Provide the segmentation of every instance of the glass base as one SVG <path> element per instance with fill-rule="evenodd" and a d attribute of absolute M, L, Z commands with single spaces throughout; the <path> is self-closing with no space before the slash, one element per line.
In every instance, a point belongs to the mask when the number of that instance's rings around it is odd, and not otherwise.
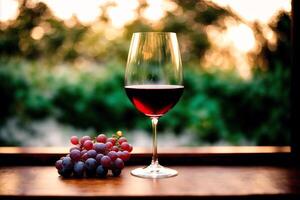
<path fill-rule="evenodd" d="M 152 164 L 147 167 L 143 168 L 138 168 L 131 171 L 131 174 L 134 176 L 144 178 L 150 178 L 155 179 L 172 177 L 177 175 L 178 173 L 177 171 L 166 167 L 164 167 L 158 164 Z"/>

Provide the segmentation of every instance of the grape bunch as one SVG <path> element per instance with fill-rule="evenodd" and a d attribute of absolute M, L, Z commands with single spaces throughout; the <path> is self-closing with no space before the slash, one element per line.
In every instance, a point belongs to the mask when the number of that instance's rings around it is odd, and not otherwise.
<path fill-rule="evenodd" d="M 63 177 L 75 177 L 80 178 L 85 177 L 94 177 L 105 178 L 110 170 L 111 170 L 113 176 L 119 176 L 121 172 L 124 167 L 124 163 L 129 160 L 131 152 L 133 148 L 128 142 L 121 131 L 117 131 L 117 133 L 112 135 L 109 139 L 105 134 L 100 134 L 94 140 L 89 136 L 84 136 L 79 139 L 77 136 L 71 136 L 70 141 L 74 146 L 70 148 L 70 153 L 56 161 L 55 165 L 57 169 L 59 174 Z"/>

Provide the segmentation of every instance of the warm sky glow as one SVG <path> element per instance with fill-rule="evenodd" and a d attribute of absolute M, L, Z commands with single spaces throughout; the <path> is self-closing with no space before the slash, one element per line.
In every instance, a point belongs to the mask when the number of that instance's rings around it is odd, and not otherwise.
<path fill-rule="evenodd" d="M 126 24 L 132 21 L 137 18 L 135 10 L 138 6 L 139 4 L 137 0 L 130 0 L 126 1 L 122 0 L 115 0 L 115 6 L 108 9 L 108 15 L 110 19 L 113 26 L 117 28 L 121 28 Z"/>
<path fill-rule="evenodd" d="M 258 45 L 252 30 L 247 24 L 241 23 L 235 23 L 229 20 L 225 24 L 227 28 L 226 31 L 221 31 L 213 27 L 207 28 L 208 35 L 213 46 L 209 52 L 205 55 L 204 64 L 206 67 L 215 66 L 222 66 L 223 69 L 231 68 L 234 63 L 236 71 L 243 79 L 251 79 L 251 68 L 252 64 L 247 55 L 249 52 L 257 50 Z M 263 29 L 263 34 L 271 44 L 275 42 L 276 38 L 272 30 L 266 25 L 269 23 L 279 10 L 291 11 L 291 0 L 249 0 L 245 1 L 241 0 L 210 0 L 213 2 L 224 7 L 228 7 L 242 18 L 248 22 L 257 21 L 265 25 Z"/>
<path fill-rule="evenodd" d="M 229 7 L 236 13 L 246 20 L 251 21 L 257 20 L 263 23 L 267 23 L 274 15 L 277 11 L 282 10 L 284 10 L 290 12 L 291 10 L 291 0 L 209 0 L 219 5 L 224 7 L 228 6 Z"/>
<path fill-rule="evenodd" d="M 207 31 L 209 39 L 211 43 L 212 47 L 205 55 L 203 63 L 204 67 L 209 68 L 213 66 L 227 70 L 231 70 L 234 66 L 236 71 L 242 78 L 247 79 L 251 79 L 251 68 L 252 64 L 249 60 L 247 56 L 248 52 L 257 50 L 257 43 L 254 34 L 252 30 L 247 24 L 241 23 L 229 18 L 224 21 L 224 25 L 226 26 L 226 29 L 219 28 L 214 26 L 208 26 L 206 31 Z"/>
<path fill-rule="evenodd" d="M 177 5 L 171 1 L 155 0 L 147 0 L 148 7 L 144 10 L 143 17 L 151 21 L 157 21 L 164 17 L 166 13 L 166 11 L 172 11 L 176 9 L 177 7 Z"/>
<path fill-rule="evenodd" d="M 68 20 L 75 16 L 83 23 L 91 23 L 95 21 L 100 16 L 102 12 L 100 8 L 101 5 L 110 3 L 115 5 L 108 8 L 108 15 L 110 19 L 113 26 L 117 28 L 122 28 L 126 24 L 137 18 L 136 12 L 135 11 L 139 4 L 139 0 L 63 0 L 31 0 L 34 2 L 39 2 L 37 1 L 45 2 L 50 8 L 53 12 L 55 16 L 59 18 L 64 20 Z M 169 0 L 146 0 L 148 5 L 142 14 L 148 20 L 153 21 L 157 21 L 164 17 L 166 11 L 172 11 L 177 8 L 177 5 L 173 2 Z M 0 21 L 4 21 L 11 20 L 15 19 L 18 13 L 18 4 L 19 4 L 17 0 L 0 0 Z"/>
<path fill-rule="evenodd" d="M 18 11 L 18 6 L 19 4 L 17 0 L 0 0 L 0 22 L 9 20 L 14 19 L 16 18 L 18 14 L 17 9 Z"/>
<path fill-rule="evenodd" d="M 92 28 L 97 25 L 96 21 L 102 13 L 101 6 L 105 4 L 110 6 L 107 9 L 107 14 L 112 26 L 105 28 L 108 33 L 106 37 L 111 39 L 115 38 L 116 33 L 120 33 L 124 25 L 133 21 L 138 17 L 136 10 L 139 5 L 139 0 L 47 0 L 32 0 L 32 2 L 45 2 L 53 12 L 55 16 L 66 21 L 66 25 L 75 15 L 81 23 L 90 24 L 94 23 Z M 207 54 L 205 57 L 213 62 L 208 65 L 213 65 L 226 66 L 226 62 L 231 59 L 224 60 L 224 50 L 232 50 L 232 56 L 238 71 L 243 78 L 250 78 L 250 69 L 251 63 L 247 63 L 246 54 L 256 50 L 258 46 L 253 32 L 249 25 L 230 21 L 225 22 L 226 30 L 219 30 L 212 26 L 207 26 L 207 32 L 210 40 L 213 46 L 214 51 Z M 259 21 L 263 26 L 263 33 L 270 43 L 275 43 L 276 38 L 273 32 L 267 25 L 275 14 L 280 10 L 291 11 L 291 0 L 209 0 L 223 7 L 228 7 L 247 22 Z M 142 17 L 151 22 L 157 22 L 163 18 L 168 11 L 171 12 L 177 8 L 177 4 L 169 0 L 146 0 L 147 6 L 141 13 Z M 6 21 L 15 19 L 18 14 L 19 1 L 15 0 L 0 0 L 0 21 Z M 31 31 L 31 37 L 37 40 L 41 39 L 45 33 L 44 27 L 38 26 Z M 102 26 L 97 29 L 102 30 Z"/>
<path fill-rule="evenodd" d="M 57 17 L 65 20 L 69 19 L 73 16 L 75 16 L 83 23 L 87 23 L 92 22 L 98 18 L 101 14 L 101 11 L 99 7 L 103 2 L 103 0 L 87 0 L 89 1 L 83 0 L 63 0 L 65 1 L 57 0 L 41 0 L 41 1 L 46 3 L 54 13 Z"/>
<path fill-rule="evenodd" d="M 234 46 L 239 50 L 244 52 L 248 52 L 254 49 L 255 45 L 255 40 L 254 35 L 252 29 L 248 26 L 244 24 L 238 24 L 240 25 L 230 26 L 225 34 L 226 34 L 226 38 L 233 43 Z"/>
<path fill-rule="evenodd" d="M 101 14 L 100 6 L 106 3 L 115 3 L 115 6 L 109 11 L 109 15 L 113 24 L 119 27 L 132 20 L 136 17 L 134 12 L 138 5 L 138 0 L 65 0 L 32 0 L 35 1 L 41 1 L 46 3 L 51 9 L 57 17 L 65 20 L 69 19 L 73 16 L 76 16 L 81 22 L 86 23 L 92 22 L 98 18 Z M 291 11 L 291 0 L 249 0 L 245 1 L 241 0 L 210 0 L 221 6 L 229 7 L 240 16 L 246 20 L 251 21 L 257 20 L 263 23 L 267 23 L 274 15 L 279 10 Z M 164 16 L 166 11 L 171 11 L 176 8 L 176 4 L 169 0 L 146 0 L 148 5 L 143 14 L 146 19 L 154 21 L 160 20 Z M 0 21 L 5 21 L 16 18 L 18 5 L 19 4 L 17 0 L 0 0 Z"/>

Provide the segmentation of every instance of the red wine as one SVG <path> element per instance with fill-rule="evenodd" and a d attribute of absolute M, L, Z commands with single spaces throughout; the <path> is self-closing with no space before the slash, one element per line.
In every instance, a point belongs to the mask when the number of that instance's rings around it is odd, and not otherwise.
<path fill-rule="evenodd" d="M 184 87 L 179 85 L 131 85 L 129 86 L 125 86 L 125 88 L 127 95 L 136 108 L 147 116 L 154 117 L 159 117 L 167 112 L 177 103 L 183 92 Z"/>

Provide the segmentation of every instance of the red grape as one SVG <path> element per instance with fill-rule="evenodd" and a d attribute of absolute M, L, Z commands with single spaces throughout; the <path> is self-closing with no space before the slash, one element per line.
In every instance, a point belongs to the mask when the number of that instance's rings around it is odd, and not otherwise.
<path fill-rule="evenodd" d="M 62 160 L 57 160 L 55 164 L 56 169 L 58 170 L 62 170 L 63 166 L 62 164 Z"/>
<path fill-rule="evenodd" d="M 104 145 L 106 145 L 106 150 L 110 150 L 112 148 L 113 144 L 110 142 L 108 142 Z"/>
<path fill-rule="evenodd" d="M 76 149 L 80 151 L 81 151 L 81 148 L 76 146 L 72 147 L 71 147 L 69 151 L 70 152 L 74 150 L 75 149 Z"/>
<path fill-rule="evenodd" d="M 70 158 L 74 161 L 79 161 L 81 156 L 81 152 L 77 149 L 75 149 L 71 151 L 70 154 Z"/>
<path fill-rule="evenodd" d="M 122 171 L 123 170 L 119 169 L 115 168 L 116 169 L 112 169 L 112 173 L 114 177 L 116 177 L 120 175 Z"/>
<path fill-rule="evenodd" d="M 96 161 L 94 158 L 88 158 L 85 162 L 85 167 L 88 169 L 96 169 L 97 162 Z"/>
<path fill-rule="evenodd" d="M 127 151 L 123 151 L 124 157 L 124 161 L 128 161 L 130 157 L 130 153 Z"/>
<path fill-rule="evenodd" d="M 97 163 L 100 164 L 101 164 L 101 160 L 104 155 L 102 154 L 97 154 L 96 159 Z"/>
<path fill-rule="evenodd" d="M 110 149 L 113 151 L 118 152 L 119 150 L 120 149 L 116 146 L 114 146 Z"/>
<path fill-rule="evenodd" d="M 90 140 L 91 140 L 91 137 L 89 136 L 83 136 L 80 140 L 80 144 L 83 145 L 85 141 Z"/>
<path fill-rule="evenodd" d="M 81 151 L 81 156 L 85 154 L 86 152 L 87 154 L 87 150 L 85 149 Z"/>
<path fill-rule="evenodd" d="M 83 145 L 83 146 L 86 150 L 90 150 L 93 149 L 93 142 L 90 140 L 86 140 Z"/>
<path fill-rule="evenodd" d="M 118 158 L 118 154 L 114 151 L 109 151 L 111 152 L 107 152 L 109 153 L 106 155 L 110 157 L 112 161 L 114 161 Z"/>
<path fill-rule="evenodd" d="M 101 159 L 101 165 L 106 168 L 110 168 L 111 164 L 111 160 L 109 156 L 103 156 Z"/>
<path fill-rule="evenodd" d="M 62 161 L 63 168 L 70 169 L 74 168 L 73 167 L 73 163 L 70 157 L 65 157 Z"/>
<path fill-rule="evenodd" d="M 106 142 L 111 142 L 114 146 L 116 142 L 116 139 L 114 138 L 108 138 Z"/>
<path fill-rule="evenodd" d="M 87 156 L 90 158 L 95 158 L 97 154 L 98 153 L 94 150 L 92 149 L 88 151 L 87 152 Z"/>
<path fill-rule="evenodd" d="M 108 170 L 103 167 L 104 166 L 99 165 L 96 170 L 96 175 L 100 178 L 105 178 L 108 172 Z"/>
<path fill-rule="evenodd" d="M 125 137 L 121 137 L 121 139 L 120 137 L 118 141 L 120 145 L 124 142 L 127 142 L 127 139 Z"/>
<path fill-rule="evenodd" d="M 63 167 L 60 171 L 59 169 L 58 172 L 62 177 L 67 178 L 71 176 L 72 175 L 72 171 L 74 171 L 70 168 L 67 168 Z"/>
<path fill-rule="evenodd" d="M 131 144 L 129 144 L 129 148 L 128 151 L 131 152 L 132 152 L 133 148 Z"/>
<path fill-rule="evenodd" d="M 94 176 L 96 172 L 97 164 L 96 160 L 93 158 L 88 158 L 85 162 L 86 175 L 89 177 L 90 177 Z"/>
<path fill-rule="evenodd" d="M 114 166 L 119 169 L 123 169 L 124 167 L 124 163 L 122 159 L 121 158 L 117 158 L 114 162 Z"/>
<path fill-rule="evenodd" d="M 128 151 L 130 147 L 128 143 L 127 142 L 123 142 L 121 145 L 121 147 L 123 150 L 127 150 Z"/>
<path fill-rule="evenodd" d="M 106 143 L 107 138 L 105 134 L 101 134 L 97 136 L 96 141 L 100 143 Z"/>
<path fill-rule="evenodd" d="M 84 153 L 81 157 L 82 160 L 84 161 L 88 159 L 88 157 L 87 153 Z"/>
<path fill-rule="evenodd" d="M 85 168 L 85 163 L 81 161 L 79 161 L 75 163 L 74 166 L 73 173 L 74 171 L 74 176 L 79 178 L 83 177 Z"/>
<path fill-rule="evenodd" d="M 93 147 L 94 149 L 94 151 L 95 149 L 97 153 L 105 153 L 106 147 L 106 145 L 102 143 L 95 143 Z"/>
<path fill-rule="evenodd" d="M 73 136 L 70 138 L 70 142 L 75 145 L 79 144 L 79 140 L 77 136 Z"/>
<path fill-rule="evenodd" d="M 117 152 L 118 157 L 122 159 L 124 162 L 125 160 L 125 156 L 123 152 L 122 151 L 118 151 L 120 152 Z"/>

